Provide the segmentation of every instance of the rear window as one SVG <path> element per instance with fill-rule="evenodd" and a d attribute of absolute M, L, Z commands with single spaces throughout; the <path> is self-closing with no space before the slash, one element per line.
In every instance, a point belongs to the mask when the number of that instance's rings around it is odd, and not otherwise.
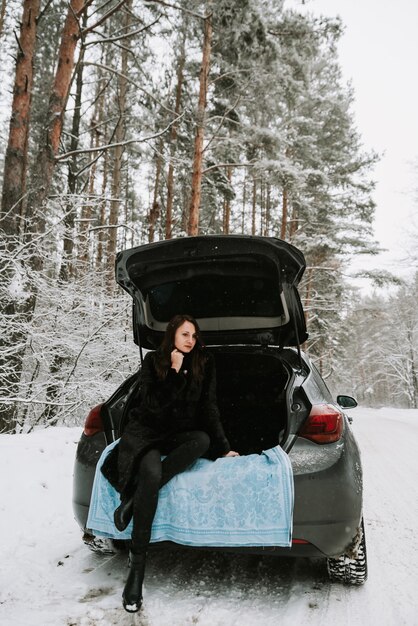
<path fill-rule="evenodd" d="M 175 313 L 192 311 L 196 318 L 242 317 L 279 318 L 285 314 L 279 288 L 278 267 L 266 259 L 254 256 L 228 258 L 171 264 L 165 268 L 161 266 L 157 270 L 143 275 L 137 285 L 141 292 L 153 319 L 159 321 L 168 321 Z"/>
<path fill-rule="evenodd" d="M 223 276 L 207 276 L 203 275 L 179 281 L 167 282 L 151 289 L 148 293 L 150 311 L 155 320 L 169 320 L 174 311 L 193 311 L 195 318 L 226 317 L 280 317 L 283 313 L 283 308 L 276 284 L 267 278 L 242 276 L 231 277 Z"/>

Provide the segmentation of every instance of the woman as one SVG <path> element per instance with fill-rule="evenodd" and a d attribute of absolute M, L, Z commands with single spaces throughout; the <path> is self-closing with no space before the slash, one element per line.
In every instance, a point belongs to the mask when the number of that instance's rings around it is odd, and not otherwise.
<path fill-rule="evenodd" d="M 213 357 L 206 353 L 198 325 L 195 319 L 187 315 L 177 315 L 168 324 L 161 346 L 157 351 L 147 353 L 143 363 L 140 405 L 130 411 L 129 420 L 118 445 L 105 461 L 102 468 L 104 474 L 121 493 L 121 505 L 115 510 L 114 519 L 116 527 L 121 531 L 125 529 L 133 516 L 133 526 L 130 554 L 130 570 L 123 593 L 123 606 L 127 612 L 137 612 L 142 605 L 142 586 L 145 568 L 146 553 L 150 540 L 152 524 L 157 506 L 159 489 L 178 473 L 183 471 L 201 456 L 213 459 L 223 456 L 238 456 L 238 452 L 232 451 L 223 431 L 216 402 L 216 377 Z M 161 455 L 167 456 L 161 461 Z"/>

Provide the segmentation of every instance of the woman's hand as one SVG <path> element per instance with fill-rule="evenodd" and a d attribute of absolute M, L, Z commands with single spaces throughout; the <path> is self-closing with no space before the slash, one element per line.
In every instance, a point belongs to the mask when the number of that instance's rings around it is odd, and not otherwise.
<path fill-rule="evenodd" d="M 171 367 L 175 369 L 177 373 L 179 372 L 182 365 L 184 356 L 179 350 L 175 349 L 171 352 Z"/>
<path fill-rule="evenodd" d="M 240 456 L 238 452 L 232 450 L 222 456 L 225 458 L 226 457 L 235 457 Z"/>

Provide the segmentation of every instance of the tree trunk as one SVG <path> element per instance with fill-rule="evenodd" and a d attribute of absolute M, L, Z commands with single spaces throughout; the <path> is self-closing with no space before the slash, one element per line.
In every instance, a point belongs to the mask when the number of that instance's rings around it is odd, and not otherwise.
<path fill-rule="evenodd" d="M 257 179 L 253 178 L 253 183 L 252 204 L 252 221 L 251 234 L 254 235 L 256 234 L 256 218 L 257 196 L 257 189 L 256 180 Z"/>
<path fill-rule="evenodd" d="M 411 408 L 418 409 L 418 379 L 416 361 L 416 357 L 414 348 L 413 333 L 411 330 L 407 330 L 407 335 L 409 346 L 409 358 L 410 362 L 411 382 Z"/>
<path fill-rule="evenodd" d="M 172 235 L 173 213 L 174 185 L 174 162 L 175 144 L 177 139 L 178 127 L 178 123 L 176 122 L 170 127 L 169 144 L 170 158 L 167 177 L 167 197 L 166 214 L 165 239 L 171 239 Z M 181 99 L 184 76 L 184 69 L 186 57 L 186 45 L 187 21 L 186 21 L 179 55 L 177 63 L 177 80 L 175 106 L 175 116 L 178 117 L 180 113 Z"/>
<path fill-rule="evenodd" d="M 2 35 L 4 28 L 4 22 L 6 6 L 6 1 L 8 0 L 2 0 L 0 10 L 0 39 Z"/>
<path fill-rule="evenodd" d="M 76 212 L 76 208 L 72 196 L 76 193 L 77 179 L 77 155 L 74 154 L 69 162 L 68 179 L 68 192 L 70 196 L 69 202 L 67 203 L 66 214 L 64 218 L 64 224 L 65 230 L 63 240 L 63 256 L 60 271 L 60 278 L 63 280 L 68 280 L 70 276 L 74 274 L 74 271 L 72 258 L 74 246 L 74 228 Z M 77 66 L 75 104 L 71 132 L 70 151 L 74 152 L 78 149 L 81 117 L 82 94 L 83 84 L 83 71 L 84 47 L 82 47 Z M 83 15 L 83 29 L 87 24 L 87 11 Z"/>
<path fill-rule="evenodd" d="M 89 227 L 92 221 L 93 211 L 93 198 L 95 193 L 96 179 L 98 161 L 100 157 L 95 157 L 92 162 L 89 170 L 88 181 L 88 189 L 89 201 L 83 204 L 78 231 L 79 248 L 78 257 L 83 267 L 86 268 L 89 261 Z M 98 148 L 102 139 L 104 144 L 108 143 L 107 130 L 107 124 L 104 124 L 105 80 L 101 69 L 98 70 L 98 78 L 94 100 L 95 104 L 90 126 L 90 148 Z M 100 213 L 96 220 L 96 225 L 104 227 L 105 212 L 104 211 L 105 203 L 104 199 L 107 182 L 107 151 L 105 151 L 103 158 L 101 200 L 96 210 Z M 100 268 L 103 253 L 104 235 L 104 230 L 98 230 L 97 238 L 98 242 L 96 254 L 101 256 L 99 261 L 96 268 Z M 100 63 L 104 65 L 108 64 L 107 54 L 109 49 L 105 47 L 105 53 L 102 48 Z"/>
<path fill-rule="evenodd" d="M 260 225 L 259 234 L 262 235 L 264 230 L 265 218 L 265 182 L 262 178 L 260 181 Z"/>
<path fill-rule="evenodd" d="M 280 237 L 284 241 L 286 238 L 287 227 L 288 215 L 288 195 L 287 188 L 283 186 L 282 195 L 282 217 Z"/>
<path fill-rule="evenodd" d="M 55 158 L 58 154 L 64 119 L 64 115 L 73 73 L 75 52 L 80 32 L 80 28 L 77 16 L 81 12 L 84 5 L 84 0 L 71 0 L 62 33 L 58 59 L 58 63 L 48 105 L 46 139 L 39 152 L 35 164 L 32 188 L 29 196 L 26 216 L 33 226 L 29 230 L 29 236 L 35 232 L 44 232 L 45 216 L 42 210 L 50 190 L 55 166 Z M 41 262 L 39 258 L 34 263 L 35 269 L 40 268 Z"/>
<path fill-rule="evenodd" d="M 24 0 L 17 58 L 8 143 L 5 159 L 1 213 L 1 225 L 7 235 L 16 236 L 21 229 L 22 205 L 26 190 L 27 160 L 30 115 L 33 79 L 33 61 L 36 43 L 37 20 L 40 6 L 40 0 Z M 1 17 L 4 18 L 5 3 L 3 3 Z"/>
<path fill-rule="evenodd" d="M 104 155 L 103 164 L 102 181 L 101 198 L 99 216 L 99 223 L 98 240 L 96 264 L 96 268 L 100 271 L 103 267 L 103 259 L 105 244 L 105 230 L 104 230 L 106 218 L 106 190 L 108 182 L 109 170 L 109 154 L 107 150 Z"/>
<path fill-rule="evenodd" d="M 130 205 L 130 201 L 131 179 L 129 170 L 129 166 L 127 166 L 125 175 L 124 196 L 125 200 L 124 205 L 124 220 L 125 224 L 128 224 L 130 216 L 130 210 L 129 212 Z M 128 231 L 126 227 L 123 232 L 123 239 L 122 246 L 125 250 L 128 246 Z"/>
<path fill-rule="evenodd" d="M 243 187 L 242 209 L 241 224 L 241 231 L 243 235 L 245 232 L 245 222 L 246 206 L 247 186 L 247 175 L 245 175 Z"/>
<path fill-rule="evenodd" d="M 305 301 L 303 306 L 305 318 L 306 327 L 308 327 L 308 323 L 309 311 L 308 311 L 311 301 L 311 297 L 313 278 L 313 268 L 308 268 L 307 275 L 306 290 Z"/>
<path fill-rule="evenodd" d="M 291 241 L 295 234 L 298 229 L 298 212 L 297 208 L 294 204 L 292 207 L 292 217 L 290 223 L 289 236 L 289 238 Z"/>
<path fill-rule="evenodd" d="M 84 201 L 81 212 L 81 217 L 78 228 L 78 259 L 81 263 L 82 267 L 86 268 L 89 260 L 89 237 L 88 230 L 92 221 L 93 207 L 93 198 L 95 193 L 95 189 L 97 166 L 97 162 L 95 159 L 90 167 L 87 186 L 88 196 L 88 201 Z M 100 134 L 101 133 L 97 132 L 95 118 L 93 118 L 90 139 L 90 148 L 96 148 L 99 146 Z"/>
<path fill-rule="evenodd" d="M 117 228 L 121 199 L 120 200 L 124 146 L 120 145 L 116 145 L 114 153 L 113 171 L 112 178 L 112 198 L 110 203 L 109 230 L 107 248 L 107 260 L 109 279 L 111 285 L 113 285 L 114 265 L 118 230 Z M 121 70 L 118 76 L 118 100 L 117 105 L 119 112 L 119 117 L 115 132 L 115 143 L 120 144 L 124 141 L 126 131 L 125 118 L 127 102 L 127 89 L 128 85 L 127 78 L 128 66 L 129 44 L 126 42 L 121 51 Z M 127 0 L 126 10 L 124 24 L 124 32 L 128 32 L 132 17 L 131 12 L 132 0 Z"/>
<path fill-rule="evenodd" d="M 26 191 L 27 162 L 29 127 L 33 79 L 33 60 L 36 42 L 37 19 L 40 4 L 38 0 L 24 0 L 23 11 L 16 63 L 15 77 L 9 133 L 4 169 L 3 191 L 0 218 L 0 226 L 4 233 L 5 239 L 1 249 L 2 257 L 0 262 L 1 280 L 4 287 L 2 300 L 0 306 L 1 313 L 8 319 L 7 332 L 0 337 L 0 363 L 1 385 L 0 394 L 4 399 L 0 404 L 0 431 L 13 430 L 17 422 L 17 405 L 13 402 L 8 402 L 7 397 L 17 396 L 22 369 L 22 362 L 26 347 L 26 336 L 22 330 L 28 306 L 31 306 L 31 298 L 21 303 L 10 294 L 9 286 L 15 274 L 17 264 L 10 263 L 10 255 L 16 244 L 23 225 L 21 220 L 23 211 L 23 201 Z M 0 18 L 4 18 L 5 3 L 2 3 Z"/>
<path fill-rule="evenodd" d="M 212 36 L 212 15 L 210 14 L 204 19 L 204 37 L 202 62 L 200 72 L 200 82 L 198 108 L 196 118 L 196 131 L 194 149 L 193 170 L 188 222 L 187 233 L 190 237 L 198 234 L 200 202 L 201 198 L 202 167 L 203 163 L 203 151 L 204 129 L 208 82 L 208 77 L 210 65 L 210 60 Z"/>
<path fill-rule="evenodd" d="M 153 243 L 155 235 L 155 229 L 157 221 L 160 215 L 160 204 L 158 199 L 159 197 L 160 182 L 162 167 L 162 157 L 161 152 L 162 146 L 162 142 L 160 142 L 160 148 L 158 151 L 156 158 L 156 170 L 154 187 L 153 200 L 151 208 L 149 214 L 149 232 L 148 241 Z"/>
<path fill-rule="evenodd" d="M 223 234 L 229 234 L 230 230 L 230 221 L 231 205 L 230 198 L 226 197 L 224 200 L 223 219 Z M 230 184 L 231 183 L 232 177 L 232 168 L 230 165 L 227 169 L 227 178 Z"/>
<path fill-rule="evenodd" d="M 270 228 L 271 214 L 271 188 L 270 183 L 266 183 L 266 196 L 265 221 L 265 225 L 263 234 L 264 236 L 268 236 Z"/>

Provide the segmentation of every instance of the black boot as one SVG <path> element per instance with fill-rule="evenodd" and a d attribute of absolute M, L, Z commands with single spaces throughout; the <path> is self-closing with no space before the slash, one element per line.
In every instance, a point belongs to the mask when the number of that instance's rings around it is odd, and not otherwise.
<path fill-rule="evenodd" d="M 142 605 L 142 586 L 144 577 L 146 556 L 145 552 L 137 554 L 130 552 L 129 557 L 130 569 L 123 593 L 122 598 L 124 608 L 127 612 L 132 613 L 138 612 Z"/>
<path fill-rule="evenodd" d="M 133 512 L 133 497 L 126 500 L 123 499 L 120 505 L 115 509 L 114 514 L 114 522 L 117 529 L 121 532 L 126 529 L 130 522 L 132 518 Z"/>

